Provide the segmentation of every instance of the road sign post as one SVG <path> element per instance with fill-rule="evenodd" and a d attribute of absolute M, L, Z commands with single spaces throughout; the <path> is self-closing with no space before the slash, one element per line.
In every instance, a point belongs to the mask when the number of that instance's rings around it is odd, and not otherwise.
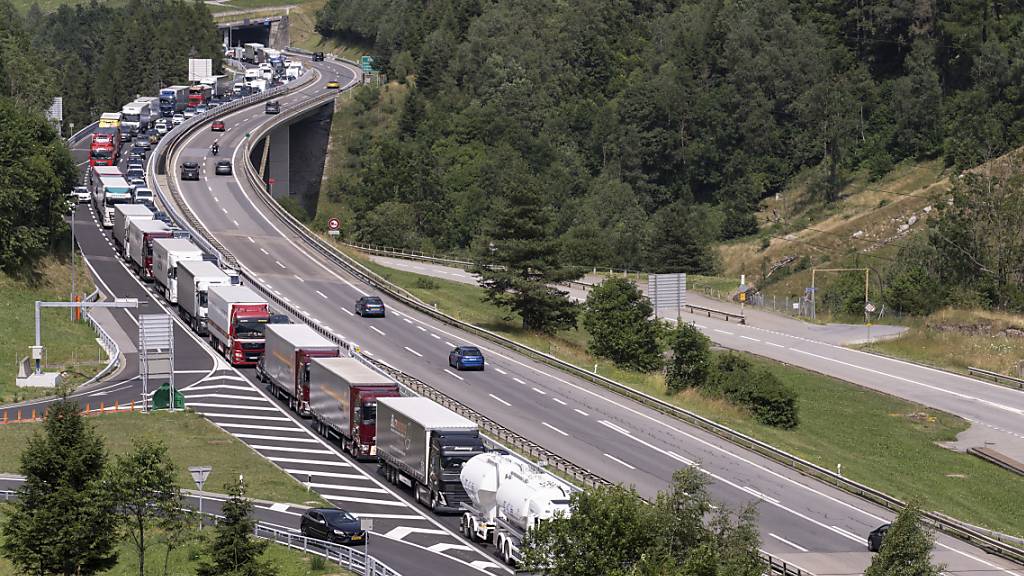
<path fill-rule="evenodd" d="M 202 513 L 202 493 L 203 487 L 212 467 L 208 466 L 195 466 L 189 467 L 189 471 L 197 487 L 199 500 L 199 504 L 198 508 L 199 512 L 200 520 L 199 528 L 202 529 L 203 522 Z"/>
<path fill-rule="evenodd" d="M 365 569 L 366 576 L 371 576 L 374 572 L 373 560 L 368 551 L 369 543 L 369 535 L 373 528 L 373 518 L 360 518 L 361 529 L 365 531 L 364 552 L 366 560 Z"/>
<path fill-rule="evenodd" d="M 333 237 L 337 237 L 340 236 L 340 219 L 331 217 L 328 221 L 328 234 Z"/>

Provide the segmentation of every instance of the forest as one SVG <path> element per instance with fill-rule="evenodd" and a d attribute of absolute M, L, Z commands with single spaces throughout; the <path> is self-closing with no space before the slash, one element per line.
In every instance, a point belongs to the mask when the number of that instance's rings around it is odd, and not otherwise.
<path fill-rule="evenodd" d="M 213 58 L 217 67 L 223 54 L 219 34 L 204 3 L 187 3 L 180 0 L 132 0 L 121 7 L 95 1 L 77 6 L 62 5 L 55 13 L 44 14 L 34 5 L 23 15 L 7 0 L 0 0 L 0 272 L 21 274 L 65 232 L 66 195 L 81 177 L 65 144 L 43 115 L 56 95 L 63 97 L 64 136 L 95 121 L 102 112 L 118 111 L 138 95 L 156 95 L 161 87 L 186 81 L 188 56 Z"/>
<path fill-rule="evenodd" d="M 378 67 L 411 87 L 393 130 L 357 133 L 358 166 L 330 183 L 324 193 L 355 211 L 354 228 L 347 231 L 354 240 L 417 249 L 479 254 L 508 210 L 546 215 L 530 233 L 552 240 L 564 263 L 657 271 L 715 272 L 713 244 L 757 233 L 757 202 L 783 190 L 796 175 L 811 173 L 811 188 L 819 202 L 830 204 L 854 173 L 878 179 L 899 163 L 940 158 L 952 172 L 968 169 L 1024 143 L 1024 7 L 1019 0 L 829 0 L 763 0 L 579 0 L 574 2 L 457 0 L 329 0 L 318 16 L 319 33 L 369 48 Z M 929 246 L 957 258 L 948 241 L 934 240 Z M 964 260 L 961 267 L 968 275 L 974 264 Z"/>

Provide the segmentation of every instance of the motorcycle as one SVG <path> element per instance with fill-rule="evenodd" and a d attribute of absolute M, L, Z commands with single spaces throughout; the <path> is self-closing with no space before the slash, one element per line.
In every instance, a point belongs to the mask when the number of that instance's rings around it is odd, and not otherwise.
<path fill-rule="evenodd" d="M 219 148 L 217 144 L 213 144 L 211 147 L 211 154 L 215 156 L 219 153 Z"/>

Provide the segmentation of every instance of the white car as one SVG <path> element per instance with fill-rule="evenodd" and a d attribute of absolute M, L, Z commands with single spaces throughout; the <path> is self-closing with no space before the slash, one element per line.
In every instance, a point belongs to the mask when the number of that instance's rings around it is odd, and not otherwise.
<path fill-rule="evenodd" d="M 74 196 L 78 203 L 85 203 L 90 201 L 91 197 L 90 193 L 88 188 L 84 186 L 75 186 L 72 191 L 72 196 Z"/>
<path fill-rule="evenodd" d="M 177 126 L 183 123 L 185 119 L 184 115 L 180 113 L 176 113 L 171 117 L 172 126 Z"/>
<path fill-rule="evenodd" d="M 154 194 L 152 190 L 144 186 L 139 186 L 133 192 L 133 202 L 136 204 L 143 204 L 154 205 Z"/>

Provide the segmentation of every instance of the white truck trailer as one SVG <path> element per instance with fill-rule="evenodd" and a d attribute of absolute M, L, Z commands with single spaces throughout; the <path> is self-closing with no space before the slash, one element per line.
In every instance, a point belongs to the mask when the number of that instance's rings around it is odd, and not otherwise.
<path fill-rule="evenodd" d="M 212 286 L 228 286 L 232 284 L 232 280 L 230 276 L 212 262 L 204 261 L 182 261 L 177 267 L 177 279 L 176 277 L 179 316 L 200 336 L 206 336 L 208 332 L 207 324 L 208 312 L 208 289 Z"/>
<path fill-rule="evenodd" d="M 152 270 L 155 283 L 167 301 L 172 304 L 177 304 L 177 272 L 179 264 L 186 261 L 203 261 L 204 252 L 190 240 L 183 238 L 161 238 L 153 242 Z"/>
<path fill-rule="evenodd" d="M 128 226 L 131 220 L 151 220 L 155 217 L 153 211 L 147 206 L 140 204 L 117 204 L 114 208 L 114 213 L 112 229 L 112 236 L 116 252 L 124 259 L 128 260 L 128 247 L 129 243 L 128 232 Z"/>

